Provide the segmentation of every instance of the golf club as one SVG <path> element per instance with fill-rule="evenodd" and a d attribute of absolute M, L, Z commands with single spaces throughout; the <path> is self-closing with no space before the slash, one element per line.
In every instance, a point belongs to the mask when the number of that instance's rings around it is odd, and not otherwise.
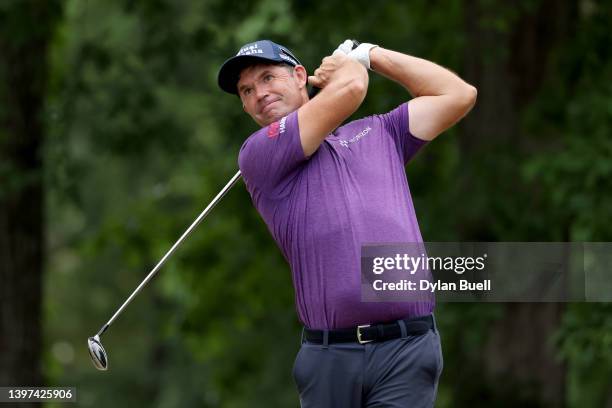
<path fill-rule="evenodd" d="M 93 363 L 96 368 L 100 370 L 108 370 L 108 357 L 106 352 L 100 341 L 100 337 L 109 327 L 125 308 L 141 290 L 154 276 L 176 249 L 195 228 L 210 212 L 214 207 L 242 176 L 239 170 L 225 186 L 200 214 L 168 251 L 140 284 L 103 327 L 99 331 L 95 336 L 88 338 L 88 349 Z"/>

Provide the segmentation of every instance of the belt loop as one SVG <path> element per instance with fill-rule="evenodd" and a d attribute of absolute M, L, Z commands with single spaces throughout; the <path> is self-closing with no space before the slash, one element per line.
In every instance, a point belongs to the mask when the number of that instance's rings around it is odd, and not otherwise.
<path fill-rule="evenodd" d="M 323 330 L 323 346 L 324 348 L 328 348 L 329 342 L 329 330 L 325 329 L 327 330 Z"/>
<path fill-rule="evenodd" d="M 438 333 L 438 331 L 435 317 L 433 311 L 431 315 L 432 316 L 433 328 L 434 333 Z"/>
<path fill-rule="evenodd" d="M 405 322 L 402 320 L 398 320 L 398 323 L 400 327 L 401 333 L 401 337 L 403 338 L 407 337 L 407 331 Z"/>
<path fill-rule="evenodd" d="M 305 326 L 303 326 L 301 332 L 301 334 L 300 345 L 304 343 L 305 330 Z"/>

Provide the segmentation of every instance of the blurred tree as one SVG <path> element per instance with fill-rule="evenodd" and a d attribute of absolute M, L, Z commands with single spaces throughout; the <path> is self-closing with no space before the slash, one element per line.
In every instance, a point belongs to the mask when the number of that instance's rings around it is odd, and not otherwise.
<path fill-rule="evenodd" d="M 54 27 L 60 14 L 60 1 L 5 1 L 0 4 L 0 385 L 42 385 L 41 356 L 42 341 L 41 334 L 41 314 L 45 232 L 42 146 L 45 133 L 43 113 L 48 72 L 47 51 Z"/>
<path fill-rule="evenodd" d="M 535 231 L 548 229 L 552 237 L 567 236 L 570 241 L 612 242 L 612 230 L 605 220 L 612 218 L 612 138 L 612 38 L 609 23 L 612 19 L 612 3 L 608 1 L 579 1 L 573 17 L 576 27 L 571 38 L 555 50 L 550 61 L 552 69 L 543 81 L 542 90 L 525 110 L 523 120 L 525 131 L 538 136 L 537 150 L 532 146 L 530 156 L 522 170 L 524 179 L 534 186 L 532 197 L 532 209 L 547 216 L 531 217 L 530 223 Z M 611 407 L 612 403 L 612 310 L 610 303 L 569 304 L 557 332 L 553 337 L 558 356 L 568 366 L 567 385 L 567 402 L 569 406 Z M 607 261 L 601 272 L 609 278 Z"/>
<path fill-rule="evenodd" d="M 524 200 L 496 200 L 492 196 L 523 197 L 529 201 L 529 186 L 521 182 L 500 182 L 516 179 L 517 167 L 527 152 L 528 139 L 532 137 L 521 128 L 520 118 L 524 109 L 542 89 L 543 78 L 554 68 L 551 62 L 552 51 L 572 37 L 575 30 L 576 2 L 546 0 L 525 2 L 517 4 L 469 0 L 464 2 L 465 30 L 469 46 L 465 47 L 466 79 L 479 88 L 479 103 L 462 124 L 464 133 L 459 140 L 462 158 L 472 164 L 466 170 L 460 180 L 471 191 L 475 179 L 482 193 L 466 195 L 471 203 L 460 226 L 463 240 L 490 241 L 502 240 L 543 241 L 569 241 L 569 234 L 556 235 L 549 229 L 538 231 L 521 225 L 530 223 L 530 219 L 524 217 Z M 551 343 L 546 341 L 556 330 L 563 314 L 564 304 L 542 304 L 514 303 L 504 305 L 502 315 L 491 325 L 483 362 L 486 372 L 486 387 L 503 396 L 508 405 L 531 402 L 539 404 L 562 405 L 565 398 L 565 369 L 557 359 Z M 484 169 L 496 169 L 485 174 Z"/>

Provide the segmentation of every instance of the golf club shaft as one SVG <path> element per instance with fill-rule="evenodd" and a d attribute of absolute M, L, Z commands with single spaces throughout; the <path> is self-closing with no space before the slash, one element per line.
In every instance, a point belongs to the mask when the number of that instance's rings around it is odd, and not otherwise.
<path fill-rule="evenodd" d="M 207 215 L 214 207 L 241 177 L 241 173 L 239 170 L 232 178 L 203 211 L 187 229 L 162 258 L 141 283 L 115 313 L 111 318 L 101 329 L 96 336 L 102 335 L 106 330 L 121 313 L 124 309 L 142 289 L 154 276 L 176 249 L 184 240 Z"/>

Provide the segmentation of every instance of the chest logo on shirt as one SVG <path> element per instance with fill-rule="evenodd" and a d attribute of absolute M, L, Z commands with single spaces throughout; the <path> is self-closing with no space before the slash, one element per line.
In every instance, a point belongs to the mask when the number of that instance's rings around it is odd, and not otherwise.
<path fill-rule="evenodd" d="M 372 128 L 368 127 L 364 129 L 359 133 L 350 139 L 346 140 L 347 139 L 340 140 L 340 145 L 347 147 L 351 144 L 357 142 L 362 138 L 368 134 L 371 129 Z"/>
<path fill-rule="evenodd" d="M 273 123 L 269 125 L 267 136 L 269 138 L 274 138 L 281 134 L 285 132 L 286 118 L 288 117 L 284 116 L 280 121 L 273 122 Z"/>

